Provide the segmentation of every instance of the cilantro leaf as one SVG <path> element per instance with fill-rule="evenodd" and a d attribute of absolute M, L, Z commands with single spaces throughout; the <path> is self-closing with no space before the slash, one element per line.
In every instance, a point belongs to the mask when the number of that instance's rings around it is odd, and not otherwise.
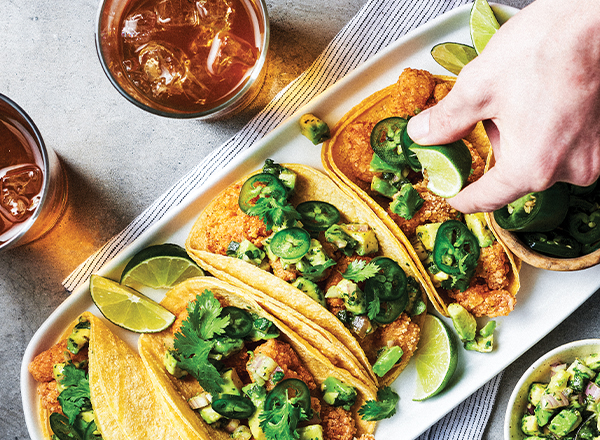
<path fill-rule="evenodd" d="M 376 295 L 372 295 L 373 297 L 370 302 L 369 300 L 368 309 L 368 317 L 370 320 L 374 320 L 376 316 L 380 313 L 381 307 L 381 303 L 379 297 Z"/>
<path fill-rule="evenodd" d="M 67 387 L 58 395 L 58 400 L 61 405 L 63 412 L 68 418 L 70 426 L 74 424 L 77 416 L 83 411 L 86 411 L 92 408 L 90 397 L 90 389 L 88 376 L 84 370 L 80 370 L 71 364 L 67 364 L 63 369 L 62 376 L 59 380 L 60 384 Z"/>
<path fill-rule="evenodd" d="M 414 215 L 423 205 L 424 201 L 419 194 L 410 183 L 406 183 L 394 197 L 390 205 L 390 210 L 394 213 L 408 220 L 412 219 Z"/>
<path fill-rule="evenodd" d="M 296 430 L 299 421 L 308 419 L 306 413 L 300 407 L 294 406 L 290 401 L 286 401 L 283 405 L 274 408 L 270 410 L 263 410 L 259 417 L 259 425 L 264 432 L 266 438 L 274 440 L 297 440 L 299 436 Z"/>
<path fill-rule="evenodd" d="M 221 392 L 221 386 L 224 382 L 217 369 L 209 360 L 209 355 L 215 344 L 215 340 L 211 340 L 214 336 L 223 334 L 225 328 L 229 323 L 229 316 L 221 317 L 222 308 L 219 301 L 206 289 L 201 295 L 197 295 L 195 301 L 188 306 L 188 317 L 183 321 L 179 331 L 175 334 L 174 347 L 180 358 L 178 366 L 186 371 L 196 378 L 202 387 L 215 396 Z"/>
<path fill-rule="evenodd" d="M 377 392 L 377 401 L 371 400 L 367 401 L 359 410 L 358 413 L 362 418 L 363 420 L 370 421 L 379 421 L 393 416 L 396 411 L 396 406 L 399 400 L 399 395 L 389 387 L 384 387 Z"/>
<path fill-rule="evenodd" d="M 285 224 L 291 224 L 296 220 L 300 220 L 300 215 L 292 205 L 288 204 L 285 199 L 281 200 L 271 197 L 267 198 L 259 198 L 254 206 L 252 206 L 246 214 L 259 217 L 265 224 L 267 231 L 269 231 L 275 226 L 281 226 Z"/>
<path fill-rule="evenodd" d="M 371 262 L 368 263 L 364 260 L 352 260 L 348 265 L 346 271 L 342 274 L 343 278 L 356 282 L 360 282 L 372 277 L 376 275 L 380 270 L 379 266 L 375 263 Z"/>

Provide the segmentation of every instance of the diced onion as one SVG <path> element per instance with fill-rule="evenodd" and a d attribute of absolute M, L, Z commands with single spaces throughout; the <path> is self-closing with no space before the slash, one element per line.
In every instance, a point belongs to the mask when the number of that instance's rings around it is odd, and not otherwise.
<path fill-rule="evenodd" d="M 209 406 L 212 402 L 212 398 L 211 394 L 207 392 L 202 393 L 197 395 L 189 399 L 188 403 L 191 409 L 200 409 Z"/>
<path fill-rule="evenodd" d="M 370 328 L 370 321 L 366 315 L 358 315 L 353 318 L 351 325 L 352 329 L 360 339 L 364 338 Z"/>
<path fill-rule="evenodd" d="M 558 363 L 560 364 L 555 364 L 551 365 L 550 370 L 550 371 L 551 377 L 559 371 L 568 369 L 567 368 L 567 364 L 563 363 Z"/>
<path fill-rule="evenodd" d="M 247 368 L 248 371 L 251 375 L 254 381 L 262 385 L 268 380 L 278 366 L 274 360 L 267 356 L 262 354 L 258 354 L 248 363 Z"/>
<path fill-rule="evenodd" d="M 241 440 L 249 440 L 252 438 L 252 434 L 248 426 L 242 425 L 239 426 L 239 427 L 235 429 L 232 436 L 235 436 L 236 439 Z"/>
<path fill-rule="evenodd" d="M 591 396 L 596 404 L 600 402 L 600 387 L 594 383 L 595 382 L 590 381 L 587 386 L 585 391 L 585 395 L 587 396 Z"/>
<path fill-rule="evenodd" d="M 561 393 L 557 393 L 556 395 L 549 394 L 545 394 L 541 397 L 540 402 L 542 409 L 554 409 L 566 406 L 569 404 L 569 399 Z"/>
<path fill-rule="evenodd" d="M 240 424 L 240 420 L 238 419 L 230 419 L 228 424 L 224 428 L 226 432 L 232 433 L 238 428 Z"/>

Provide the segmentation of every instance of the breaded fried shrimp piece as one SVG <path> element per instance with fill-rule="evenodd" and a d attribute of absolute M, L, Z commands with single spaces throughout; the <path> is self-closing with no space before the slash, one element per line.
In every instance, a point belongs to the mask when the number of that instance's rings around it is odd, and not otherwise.
<path fill-rule="evenodd" d="M 57 381 L 53 380 L 48 382 L 43 382 L 38 385 L 37 392 L 40 397 L 40 401 L 43 408 L 47 410 L 51 413 L 63 413 L 61 405 L 58 401 L 58 397 L 60 393 L 58 390 L 58 386 Z"/>
<path fill-rule="evenodd" d="M 375 362 L 377 358 L 377 351 L 383 347 L 388 347 L 399 346 L 402 350 L 405 356 L 411 357 L 417 347 L 420 335 L 420 327 L 412 321 L 406 313 L 402 313 L 398 319 L 387 325 L 378 328 L 374 334 L 370 345 L 371 349 L 367 354 L 372 362 Z"/>
<path fill-rule="evenodd" d="M 447 82 L 448 81 L 444 81 L 436 84 L 434 89 L 433 96 L 434 99 L 436 103 L 442 100 L 450 91 L 452 89 L 453 83 Z"/>
<path fill-rule="evenodd" d="M 483 278 L 489 289 L 494 290 L 506 289 L 509 284 L 508 276 L 511 270 L 510 263 L 506 253 L 500 242 L 496 241 L 491 245 L 480 249 L 479 263 L 476 270 L 475 277 Z"/>
<path fill-rule="evenodd" d="M 426 71 L 408 68 L 405 68 L 396 83 L 396 87 L 392 93 L 393 104 L 391 104 L 396 115 L 403 117 L 410 116 L 414 116 L 416 111 L 424 110 L 428 106 L 428 102 L 434 91 L 436 84 L 435 80 L 432 74 Z"/>
<path fill-rule="evenodd" d="M 463 141 L 468 148 L 471 154 L 472 159 L 472 163 L 471 165 L 472 171 L 470 175 L 467 180 L 467 184 L 471 183 L 476 181 L 483 176 L 485 167 L 485 160 L 480 156 L 478 152 L 475 148 L 469 141 L 463 140 Z"/>
<path fill-rule="evenodd" d="M 57 343 L 49 349 L 37 355 L 28 367 L 29 371 L 35 380 L 39 382 L 49 382 L 54 380 L 53 371 L 54 364 L 62 363 L 69 359 L 67 350 L 67 340 L 65 339 Z"/>
<path fill-rule="evenodd" d="M 343 143 L 348 146 L 344 148 L 345 152 L 344 156 L 339 159 L 346 163 L 345 169 L 351 172 L 350 179 L 370 183 L 374 175 L 369 166 L 373 156 L 373 151 L 370 142 L 370 135 L 376 123 L 375 121 L 358 121 L 348 126 L 343 133 Z"/>
<path fill-rule="evenodd" d="M 299 379 L 306 383 L 310 390 L 316 389 L 316 384 L 313 377 L 300 361 L 297 355 L 289 344 L 273 339 L 271 339 L 266 342 L 255 349 L 254 355 L 262 354 L 274 360 L 284 373 L 284 379 L 291 378 Z"/>
<path fill-rule="evenodd" d="M 356 430 L 355 421 L 350 412 L 340 407 L 335 407 L 328 405 L 323 405 L 321 413 L 322 425 L 324 432 L 324 438 L 330 440 L 353 440 Z"/>
<path fill-rule="evenodd" d="M 473 284 L 463 292 L 456 290 L 449 291 L 449 296 L 455 299 L 462 306 L 476 317 L 486 316 L 490 317 L 507 316 L 513 310 L 516 303 L 516 299 L 511 293 L 506 290 L 491 290 L 485 285 Z"/>

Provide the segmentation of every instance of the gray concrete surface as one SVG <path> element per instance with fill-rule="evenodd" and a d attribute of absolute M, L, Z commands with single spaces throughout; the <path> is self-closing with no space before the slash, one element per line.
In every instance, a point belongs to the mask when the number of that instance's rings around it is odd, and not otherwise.
<path fill-rule="evenodd" d="M 0 439 L 28 439 L 18 384 L 22 353 L 36 329 L 67 296 L 60 281 L 111 237 L 120 231 L 146 207 L 210 152 L 234 134 L 287 84 L 309 66 L 346 22 L 360 9 L 366 0 L 267 0 L 271 21 L 271 40 L 266 83 L 250 107 L 232 119 L 216 122 L 165 119 L 145 113 L 125 101 L 109 83 L 99 65 L 94 44 L 94 26 L 97 4 L 95 0 L 39 2 L 0 0 L 0 91 L 20 104 L 38 125 L 47 144 L 59 154 L 67 170 L 69 183 L 69 206 L 59 224 L 45 237 L 34 243 L 0 254 L 0 409 Z M 504 376 L 498 400 L 484 438 L 501 439 L 504 408 L 512 388 L 521 372 L 542 353 L 566 341 L 598 335 L 598 298 L 598 293 L 547 337 L 509 367 Z M 530 1 L 500 1 L 520 8 Z"/>

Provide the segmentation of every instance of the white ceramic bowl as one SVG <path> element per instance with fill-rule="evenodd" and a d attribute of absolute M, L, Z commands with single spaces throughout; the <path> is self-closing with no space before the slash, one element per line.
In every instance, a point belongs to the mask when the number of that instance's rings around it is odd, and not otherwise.
<path fill-rule="evenodd" d="M 530 385 L 535 382 L 548 382 L 550 379 L 550 366 L 558 362 L 567 363 L 574 361 L 576 357 L 583 357 L 589 354 L 600 352 L 600 339 L 588 339 L 572 342 L 558 347 L 544 355 L 531 365 L 521 377 L 512 393 L 508 403 L 505 416 L 504 433 L 505 440 L 522 440 L 526 437 L 521 430 L 521 419 L 526 409 L 528 393 Z"/>

